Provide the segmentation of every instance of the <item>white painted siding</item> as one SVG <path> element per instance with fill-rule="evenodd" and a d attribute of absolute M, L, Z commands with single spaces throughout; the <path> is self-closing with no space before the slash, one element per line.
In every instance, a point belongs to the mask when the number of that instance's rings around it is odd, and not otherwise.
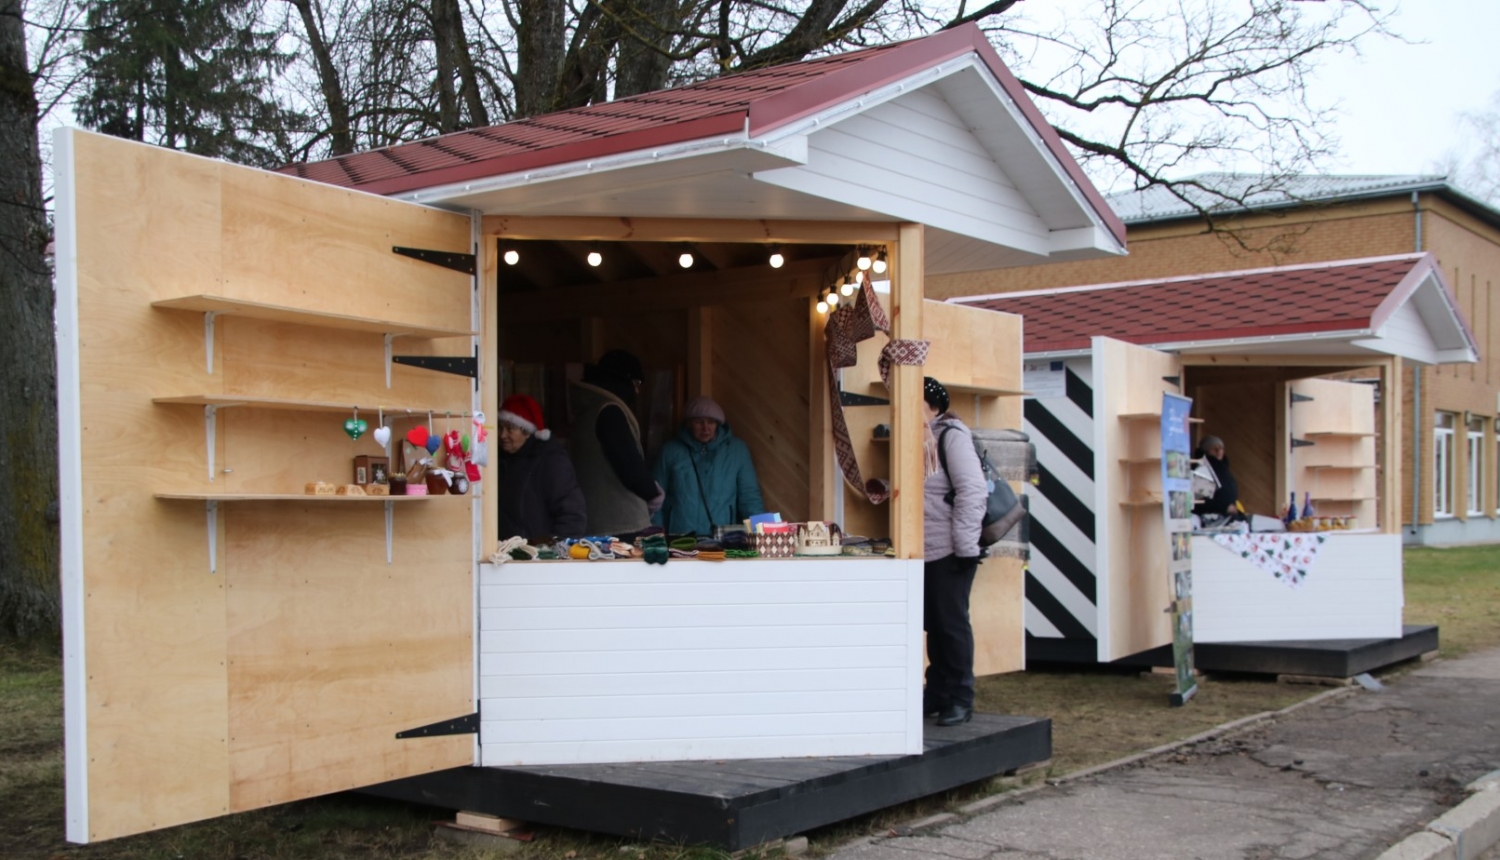
<path fill-rule="evenodd" d="M 798 559 L 709 562 L 674 561 L 662 567 L 631 561 L 592 563 L 538 562 L 480 566 L 480 741 L 482 765 L 916 753 L 922 750 L 920 707 L 922 562 L 885 559 Z"/>
<path fill-rule="evenodd" d="M 898 217 L 1040 255 L 1051 252 L 1050 230 L 949 104 L 934 90 L 918 90 L 811 133 L 807 165 L 755 173 L 758 180 Z"/>
<path fill-rule="evenodd" d="M 1299 588 L 1292 588 L 1206 537 L 1193 537 L 1193 593 L 1194 639 L 1198 642 L 1226 642 L 1400 637 L 1402 630 L 1402 560 L 1400 535 L 1330 533 L 1312 569 Z"/>

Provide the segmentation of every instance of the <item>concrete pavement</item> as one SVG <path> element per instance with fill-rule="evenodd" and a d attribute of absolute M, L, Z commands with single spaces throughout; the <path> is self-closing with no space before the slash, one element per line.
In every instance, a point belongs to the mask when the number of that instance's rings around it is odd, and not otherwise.
<path fill-rule="evenodd" d="M 837 850 L 832 860 L 1284 860 L 1368 860 L 1423 829 L 1470 796 L 1467 785 L 1500 767 L 1500 649 L 1496 650 L 1426 665 L 1374 692 L 1356 689 L 1239 731 L 1224 733 L 1149 759 L 1001 799 L 982 800 L 957 820 L 914 829 L 912 835 L 862 841 Z M 1489 848 L 1487 832 L 1500 833 L 1499 786 L 1488 800 L 1465 803 L 1462 827 L 1439 826 L 1386 858 L 1475 860 Z M 1467 828 L 1467 845 L 1460 854 L 1455 844 Z M 1401 853 L 1409 849 L 1434 850 L 1438 853 Z"/>

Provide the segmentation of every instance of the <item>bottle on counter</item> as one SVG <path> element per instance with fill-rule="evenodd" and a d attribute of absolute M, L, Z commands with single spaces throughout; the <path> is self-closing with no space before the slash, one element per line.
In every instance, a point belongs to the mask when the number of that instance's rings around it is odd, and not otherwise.
<path fill-rule="evenodd" d="M 1315 516 L 1315 512 L 1310 500 L 1310 492 L 1305 492 L 1303 506 L 1301 512 L 1301 517 L 1305 519 L 1311 518 Z"/>
<path fill-rule="evenodd" d="M 1291 525 L 1298 517 L 1298 510 L 1295 491 L 1291 491 L 1289 503 L 1283 515 L 1283 522 L 1289 529 Z"/>

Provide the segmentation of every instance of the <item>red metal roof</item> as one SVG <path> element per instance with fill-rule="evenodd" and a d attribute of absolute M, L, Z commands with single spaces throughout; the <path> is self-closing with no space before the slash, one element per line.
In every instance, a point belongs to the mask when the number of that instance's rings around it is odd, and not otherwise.
<path fill-rule="evenodd" d="M 299 177 L 380 194 L 394 194 L 727 134 L 760 134 L 967 53 L 977 53 L 1122 245 L 1125 241 L 1125 229 L 976 25 L 970 24 L 914 40 L 721 77 L 695 84 L 483 128 L 464 131 L 313 163 L 289 165 L 281 170 Z"/>
<path fill-rule="evenodd" d="M 1024 318 L 1024 354 L 1087 350 L 1093 336 L 1104 336 L 1144 345 L 1152 345 L 1375 329 L 1408 297 L 1432 262 L 1429 255 L 1414 255 L 1283 267 L 1124 284 L 1092 286 L 959 299 L 959 303 L 1020 315 Z"/>

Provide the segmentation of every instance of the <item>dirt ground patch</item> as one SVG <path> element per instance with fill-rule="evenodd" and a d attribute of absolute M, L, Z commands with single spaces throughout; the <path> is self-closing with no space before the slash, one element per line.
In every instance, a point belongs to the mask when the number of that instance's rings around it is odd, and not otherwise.
<path fill-rule="evenodd" d="M 9 860 L 327 860 L 358 857 L 373 860 L 475 860 L 495 854 L 434 838 L 430 822 L 453 817 L 449 811 L 341 794 L 89 846 L 72 846 L 65 843 L 60 659 L 49 649 L 0 643 L 0 856 Z M 1031 672 L 980 679 L 978 703 L 981 710 L 1052 717 L 1054 728 L 1054 759 L 1045 775 L 1060 775 L 1179 739 L 1244 716 L 1283 707 L 1321 692 L 1320 688 L 1281 685 L 1267 679 L 1207 677 L 1188 707 L 1168 707 L 1169 676 L 1091 669 Z M 1406 618 L 1410 623 L 1440 623 L 1443 652 L 1456 654 L 1500 644 L 1500 546 L 1409 550 L 1406 556 Z M 516 860 L 722 860 L 719 851 L 659 844 L 644 845 L 565 830 L 545 830 L 510 856 Z M 1013 779 L 973 786 L 890 809 L 809 834 L 815 853 L 864 833 L 873 833 L 1016 785 Z"/>

